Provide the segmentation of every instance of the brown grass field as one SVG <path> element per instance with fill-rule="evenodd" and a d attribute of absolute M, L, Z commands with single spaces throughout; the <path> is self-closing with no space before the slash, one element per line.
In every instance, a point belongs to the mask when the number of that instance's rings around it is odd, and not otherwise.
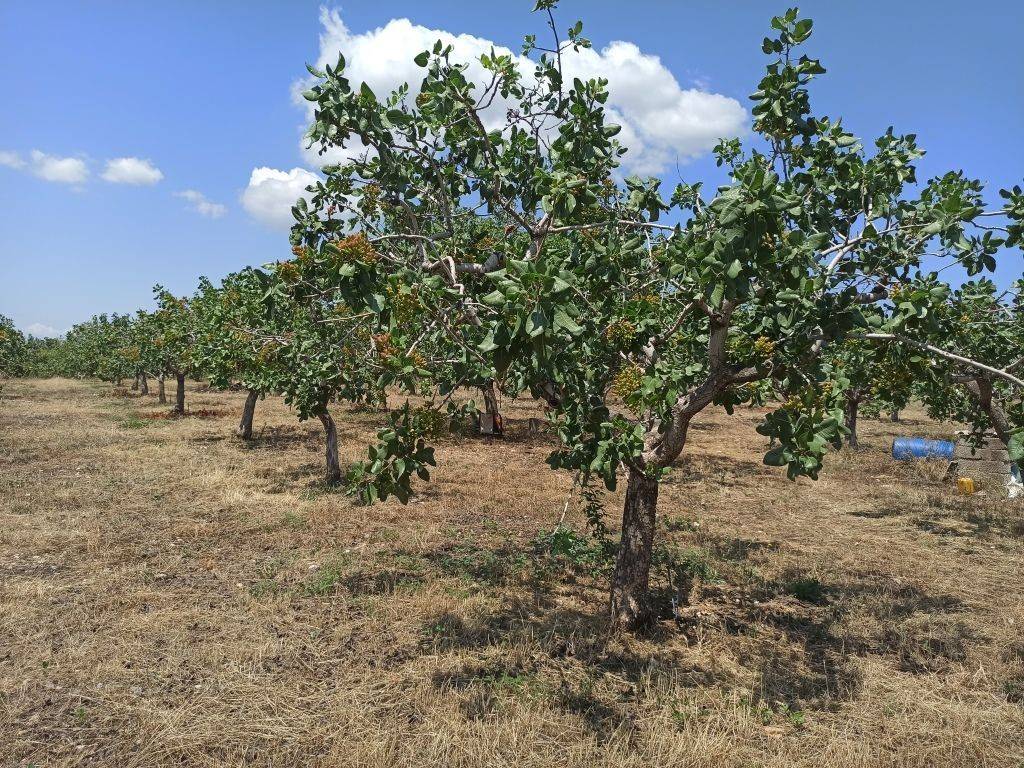
<path fill-rule="evenodd" d="M 1021 507 L 990 494 L 959 497 L 935 465 L 893 462 L 886 454 L 893 434 L 949 435 L 953 427 L 929 423 L 917 412 L 899 424 L 863 419 L 861 452 L 833 455 L 820 481 L 789 482 L 781 470 L 763 466 L 756 411 L 705 414 L 662 490 L 660 539 L 696 579 L 685 622 L 666 619 L 642 637 L 614 637 L 605 630 L 607 561 L 553 556 L 536 542 L 559 521 L 572 479 L 545 466 L 552 438 L 527 432 L 532 402 L 505 403 L 511 434 L 501 441 L 455 436 L 439 439 L 436 477 L 405 507 L 393 501 L 367 508 L 321 486 L 322 431 L 318 422 L 299 423 L 277 397 L 258 404 L 255 441 L 248 446 L 233 436 L 243 394 L 190 391 L 188 419 L 158 418 L 168 407 L 94 381 L 4 381 L 0 401 L 0 766 L 517 766 L 655 767 L 1024 766 L 1024 622 Z M 359 459 L 383 414 L 336 405 L 343 462 Z M 617 520 L 621 494 L 605 494 L 608 524 Z M 566 522 L 584 532 L 582 514 L 571 504 Z"/>

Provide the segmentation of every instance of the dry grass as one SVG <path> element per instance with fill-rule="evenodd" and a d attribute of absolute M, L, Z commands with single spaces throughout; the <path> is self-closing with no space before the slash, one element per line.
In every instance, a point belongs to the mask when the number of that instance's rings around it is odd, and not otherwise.
<path fill-rule="evenodd" d="M 861 453 L 836 455 L 820 481 L 791 483 L 761 462 L 754 412 L 704 417 L 661 495 L 666 541 L 696 579 L 683 622 L 665 621 L 643 638 L 607 638 L 602 559 L 574 563 L 544 555 L 534 541 L 558 520 L 570 479 L 545 468 L 548 439 L 526 434 L 529 403 L 506 404 L 513 432 L 504 442 L 455 437 L 441 441 L 436 482 L 420 486 L 414 504 L 361 507 L 320 487 L 321 437 L 317 424 L 300 424 L 276 398 L 257 406 L 257 441 L 247 446 L 231 436 L 243 396 L 200 391 L 189 404 L 206 418 L 158 419 L 155 398 L 117 397 L 102 384 L 55 380 L 5 383 L 0 410 L 0 765 L 194 766 L 787 766 L 1018 766 L 1024 761 L 1021 512 L 1004 501 L 956 496 L 931 466 L 897 464 L 885 456 L 891 434 L 943 434 L 935 424 L 864 422 Z M 382 414 L 337 406 L 343 461 L 360 457 Z M 605 503 L 613 522 L 620 497 L 611 493 Z"/>

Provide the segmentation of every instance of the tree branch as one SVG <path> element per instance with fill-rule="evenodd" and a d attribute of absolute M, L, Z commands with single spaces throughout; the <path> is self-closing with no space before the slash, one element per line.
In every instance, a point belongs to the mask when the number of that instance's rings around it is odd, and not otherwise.
<path fill-rule="evenodd" d="M 861 338 L 874 340 L 895 341 L 929 352 L 945 359 L 983 371 L 1009 382 L 1024 390 L 1024 381 L 1006 371 L 992 367 L 980 362 L 948 351 L 941 348 L 899 334 L 883 333 L 866 333 Z"/>

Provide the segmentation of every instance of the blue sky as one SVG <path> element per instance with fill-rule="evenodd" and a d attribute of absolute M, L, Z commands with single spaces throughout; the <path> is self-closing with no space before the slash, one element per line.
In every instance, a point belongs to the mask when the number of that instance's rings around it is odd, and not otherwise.
<path fill-rule="evenodd" d="M 216 278 L 247 264 L 261 264 L 288 255 L 285 199 L 317 166 L 299 147 L 305 112 L 292 98 L 293 85 L 321 55 L 333 59 L 337 47 L 361 54 L 353 64 L 378 79 L 396 76 L 394 66 L 372 59 L 386 46 L 392 55 L 416 54 L 423 30 L 389 21 L 402 18 L 432 30 L 471 35 L 516 49 L 525 32 L 543 32 L 541 18 L 529 13 L 532 2 L 367 2 L 356 0 L 330 7 L 326 46 L 321 52 L 324 19 L 319 2 L 178 0 L 171 3 L 5 1 L 0 7 L 0 204 L 0 310 L 24 329 L 61 331 L 99 311 L 129 311 L 148 305 L 154 282 L 180 293 L 191 292 L 200 274 Z M 843 116 L 848 129 L 870 138 L 894 124 L 898 131 L 916 132 L 928 155 L 921 164 L 922 178 L 956 167 L 998 188 L 1024 180 L 1024 45 L 1024 2 L 990 1 L 816 2 L 801 3 L 801 13 L 816 20 L 809 50 L 830 70 L 813 88 L 815 112 Z M 706 155 L 706 133 L 722 126 L 745 125 L 748 101 L 765 63 L 759 47 L 771 16 L 786 6 L 763 2 L 588 2 L 564 0 L 558 16 L 563 27 L 581 16 L 598 53 L 615 40 L 635 44 L 609 49 L 608 56 L 624 62 L 618 99 L 644 145 L 635 158 L 667 179 L 716 182 L 722 179 Z M 670 129 L 670 120 L 652 120 L 643 98 L 662 91 L 678 101 L 677 112 L 699 124 Z M 999 269 L 1001 281 L 1021 274 L 1019 258 Z"/>

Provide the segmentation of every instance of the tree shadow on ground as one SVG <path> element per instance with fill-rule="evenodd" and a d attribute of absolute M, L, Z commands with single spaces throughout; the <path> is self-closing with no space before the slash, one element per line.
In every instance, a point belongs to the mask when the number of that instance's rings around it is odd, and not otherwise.
<path fill-rule="evenodd" d="M 672 466 L 671 471 L 662 483 L 667 485 L 696 482 L 731 482 L 736 479 L 756 477 L 778 477 L 774 469 L 758 462 L 740 459 L 729 456 L 706 453 L 688 456 L 684 453 Z"/>
<path fill-rule="evenodd" d="M 965 645 L 977 637 L 961 622 L 946 619 L 965 606 L 953 595 L 934 595 L 876 574 L 847 574 L 839 581 L 824 584 L 797 570 L 758 585 L 708 584 L 683 611 L 662 610 L 662 619 L 639 634 L 637 643 L 623 642 L 609 633 L 601 580 L 575 574 L 583 600 L 565 598 L 566 590 L 551 587 L 566 582 L 565 574 L 551 569 L 542 578 L 517 582 L 519 589 L 502 593 L 501 608 L 478 623 L 451 611 L 431 619 L 432 650 L 478 654 L 481 658 L 465 663 L 462 668 L 438 673 L 433 681 L 438 688 L 473 692 L 462 700 L 467 718 L 487 715 L 505 690 L 540 685 L 550 701 L 582 717 L 600 737 L 628 725 L 636 713 L 638 691 L 660 677 L 675 687 L 735 689 L 749 688 L 752 706 L 760 701 L 770 708 L 783 704 L 791 710 L 831 710 L 858 697 L 862 689 L 862 658 L 869 655 L 886 656 L 897 666 L 911 672 L 935 671 L 966 657 Z M 735 539 L 717 548 L 721 555 L 741 560 L 756 552 L 771 551 L 773 543 Z M 738 670 L 713 662 L 714 652 L 703 659 L 693 648 L 716 649 L 738 661 Z M 538 651 L 525 660 L 515 643 L 524 638 Z M 499 561 L 519 560 L 512 547 L 492 551 Z M 434 568 L 452 553 L 442 551 L 426 556 Z M 669 591 L 656 588 L 655 599 L 669 605 Z M 859 631 L 865 617 L 873 622 L 871 630 Z M 502 577 L 488 583 L 499 586 L 512 583 Z M 551 680 L 561 681 L 552 691 Z"/>

